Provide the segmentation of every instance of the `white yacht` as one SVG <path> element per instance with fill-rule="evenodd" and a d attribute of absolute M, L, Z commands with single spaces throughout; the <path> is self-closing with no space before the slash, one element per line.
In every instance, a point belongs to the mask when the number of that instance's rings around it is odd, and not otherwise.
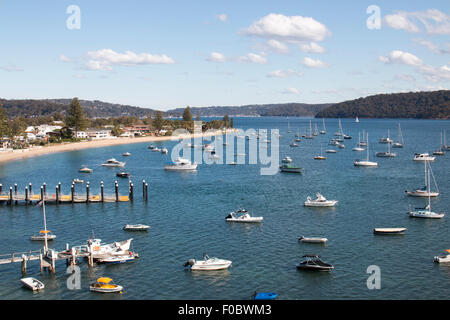
<path fill-rule="evenodd" d="M 251 217 L 247 210 L 243 209 L 240 209 L 235 212 L 232 212 L 225 218 L 227 222 L 234 222 L 253 223 L 263 222 L 263 217 Z"/>
<path fill-rule="evenodd" d="M 282 159 L 282 163 L 291 163 L 292 162 L 292 158 L 291 158 L 288 156 L 286 156 L 286 157 Z"/>
<path fill-rule="evenodd" d="M 446 263 L 450 262 L 450 249 L 446 249 L 444 254 L 440 256 L 436 256 L 434 257 L 434 261 L 438 263 Z"/>
<path fill-rule="evenodd" d="M 103 165 L 101 166 L 116 167 L 123 167 L 125 166 L 125 162 L 121 162 L 113 158 L 109 159 L 104 163 L 100 165 Z"/>
<path fill-rule="evenodd" d="M 131 153 L 127 152 L 126 152 L 121 155 L 125 156 L 131 156 Z"/>
<path fill-rule="evenodd" d="M 415 153 L 413 160 L 416 161 L 434 161 L 435 159 L 435 157 L 433 156 L 431 156 L 427 153 Z"/>
<path fill-rule="evenodd" d="M 312 200 L 312 198 L 308 196 L 307 199 L 304 204 L 305 206 L 314 207 L 329 207 L 334 206 L 339 202 L 336 200 L 327 200 L 324 196 L 319 193 L 316 193 L 316 199 Z"/>
<path fill-rule="evenodd" d="M 389 128 L 388 131 L 388 135 L 387 139 L 386 137 L 381 138 L 379 141 L 379 143 L 386 144 L 390 144 L 394 141 L 391 139 L 390 140 Z"/>
<path fill-rule="evenodd" d="M 397 141 L 392 144 L 392 147 L 395 148 L 403 148 L 404 144 L 404 140 L 402 134 L 400 123 L 398 125 L 398 137 Z"/>
<path fill-rule="evenodd" d="M 75 250 L 82 253 L 87 253 L 90 249 L 93 255 L 93 259 L 99 259 L 114 255 L 123 255 L 128 254 L 133 238 L 119 242 L 114 242 L 110 244 L 104 244 L 106 245 L 101 244 L 102 239 L 91 238 L 87 240 L 87 245 L 76 246 Z"/>
<path fill-rule="evenodd" d="M 221 259 L 214 257 L 210 258 L 205 252 L 203 255 L 203 259 L 202 261 L 198 261 L 194 259 L 189 259 L 184 265 L 185 267 L 190 266 L 192 272 L 193 271 L 210 271 L 221 270 L 226 269 L 231 266 L 232 262 L 233 261 Z"/>
<path fill-rule="evenodd" d="M 392 153 L 390 150 L 391 143 L 387 143 L 388 147 L 388 151 L 386 152 L 377 152 L 376 155 L 378 157 L 396 157 L 396 153 Z"/>
<path fill-rule="evenodd" d="M 368 132 L 367 135 L 367 149 L 366 147 L 367 155 L 367 159 L 365 160 L 360 160 L 358 159 L 354 161 L 354 166 L 374 167 L 378 166 L 378 163 L 376 162 L 369 161 L 369 145 Z"/>
<path fill-rule="evenodd" d="M 353 151 L 364 151 L 364 148 L 361 147 L 361 145 L 360 132 L 358 132 L 358 143 L 356 147 L 352 148 Z"/>
<path fill-rule="evenodd" d="M 405 192 L 408 196 L 421 197 L 429 197 L 427 196 L 433 197 L 437 197 L 439 194 L 439 192 L 436 181 L 434 178 L 434 174 L 432 172 L 430 164 L 426 161 L 424 161 L 425 172 L 425 176 L 424 181 L 425 181 L 424 186 L 425 187 L 411 191 L 406 190 Z M 433 178 L 436 190 L 436 191 L 432 192 L 427 190 L 428 182 L 428 171 L 429 169 Z"/>
<path fill-rule="evenodd" d="M 323 128 L 320 132 L 320 134 L 326 134 L 326 131 L 324 118 L 322 118 L 323 122 Z"/>
<path fill-rule="evenodd" d="M 430 218 L 434 219 L 439 218 L 443 218 L 445 214 L 443 213 L 436 213 L 431 211 L 431 206 L 430 185 L 430 171 L 428 171 L 427 188 L 428 186 L 428 205 L 424 208 L 416 208 L 415 211 L 412 211 L 410 207 L 409 212 L 408 212 L 410 217 L 421 218 Z"/>
<path fill-rule="evenodd" d="M 178 157 L 175 161 L 175 162 L 170 164 L 166 164 L 164 167 L 165 170 L 172 171 L 192 171 L 197 169 L 197 165 L 194 161 L 192 164 L 190 160 Z"/>

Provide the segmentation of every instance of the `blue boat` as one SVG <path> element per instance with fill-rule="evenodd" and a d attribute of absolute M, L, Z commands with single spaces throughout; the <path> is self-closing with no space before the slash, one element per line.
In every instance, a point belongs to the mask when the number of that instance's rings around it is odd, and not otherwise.
<path fill-rule="evenodd" d="M 273 300 L 277 298 L 278 294 L 273 292 L 255 292 L 253 296 L 253 299 L 256 300 Z"/>

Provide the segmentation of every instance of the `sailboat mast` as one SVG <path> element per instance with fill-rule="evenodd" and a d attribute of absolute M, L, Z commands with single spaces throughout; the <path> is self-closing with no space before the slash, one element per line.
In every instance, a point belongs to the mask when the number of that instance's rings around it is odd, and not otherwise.
<path fill-rule="evenodd" d="M 367 146 L 367 161 L 369 161 L 369 145 L 368 132 L 367 134 L 367 142 L 366 140 Z"/>
<path fill-rule="evenodd" d="M 428 209 L 430 213 L 431 209 L 431 199 L 430 190 L 431 192 L 430 187 L 430 173 L 428 170 Z M 428 162 L 426 161 L 425 161 L 426 163 Z"/>

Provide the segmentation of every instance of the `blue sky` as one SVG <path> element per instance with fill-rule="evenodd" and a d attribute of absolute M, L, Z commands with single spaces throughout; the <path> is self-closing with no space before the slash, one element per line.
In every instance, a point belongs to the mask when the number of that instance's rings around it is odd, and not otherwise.
<path fill-rule="evenodd" d="M 221 1 L 86 1 L 6 1 L 0 0 L 0 97 L 9 99 L 30 98 L 71 98 L 92 99 L 164 110 L 185 106 L 236 105 L 295 102 L 313 103 L 336 102 L 379 93 L 448 89 L 450 80 L 450 1 Z M 369 5 L 376 5 L 380 10 L 381 29 L 369 29 L 365 23 L 372 13 L 365 13 Z M 76 5 L 80 10 L 80 29 L 69 29 L 66 22 L 73 14 L 65 12 L 70 5 Z"/>

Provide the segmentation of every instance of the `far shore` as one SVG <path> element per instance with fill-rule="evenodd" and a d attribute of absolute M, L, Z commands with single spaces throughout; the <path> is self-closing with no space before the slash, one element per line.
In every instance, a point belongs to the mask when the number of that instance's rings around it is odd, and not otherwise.
<path fill-rule="evenodd" d="M 84 149 L 97 148 L 118 145 L 136 143 L 155 142 L 159 141 L 176 140 L 183 138 L 191 138 L 200 137 L 221 135 L 223 134 L 222 130 L 217 130 L 217 131 L 198 134 L 196 133 L 187 135 L 173 136 L 149 136 L 128 138 L 120 138 L 96 140 L 78 142 L 55 144 L 40 147 L 36 147 L 25 150 L 22 152 L 19 150 L 14 150 L 14 152 L 0 152 L 0 163 L 23 159 L 47 154 L 80 150 Z"/>

